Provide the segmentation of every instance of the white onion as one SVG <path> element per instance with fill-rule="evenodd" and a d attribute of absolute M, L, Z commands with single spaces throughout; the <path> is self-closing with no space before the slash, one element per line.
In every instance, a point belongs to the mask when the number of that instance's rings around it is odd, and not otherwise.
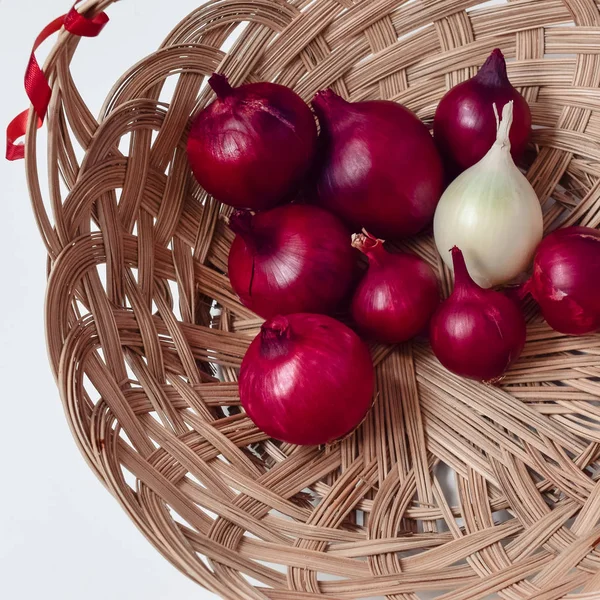
<path fill-rule="evenodd" d="M 513 105 L 512 100 L 503 107 L 502 122 L 498 125 L 497 140 L 483 159 L 463 173 L 447 188 L 440 201 L 434 217 L 434 234 L 437 247 L 445 263 L 452 269 L 451 247 L 458 246 L 463 251 L 470 275 L 482 287 L 487 288 L 512 281 L 528 269 L 535 251 L 543 236 L 543 219 L 540 203 L 533 188 L 514 163 L 510 151 L 509 131 L 512 123 Z"/>

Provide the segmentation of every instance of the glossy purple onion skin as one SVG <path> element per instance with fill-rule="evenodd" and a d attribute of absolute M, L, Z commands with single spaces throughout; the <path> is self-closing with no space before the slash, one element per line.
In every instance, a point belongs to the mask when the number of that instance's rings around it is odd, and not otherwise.
<path fill-rule="evenodd" d="M 526 339 L 526 326 L 524 318 L 517 304 L 503 294 L 490 289 L 485 290 L 476 285 L 469 275 L 461 253 L 455 249 L 453 255 L 456 281 L 453 293 L 440 307 L 431 320 L 430 331 L 430 341 L 434 354 L 447 369 L 458 375 L 484 382 L 492 383 L 500 380 L 508 368 L 521 355 Z"/>
<path fill-rule="evenodd" d="M 328 89 L 316 95 L 312 103 L 321 125 L 319 156 L 320 172 L 317 177 L 317 193 L 321 205 L 339 215 L 356 232 L 364 228 L 377 237 L 391 239 L 416 234 L 430 224 L 443 189 L 443 169 L 441 160 L 431 136 L 423 123 L 411 112 L 397 103 L 385 101 L 349 103 Z"/>
<path fill-rule="evenodd" d="M 341 438 L 356 428 L 364 418 L 372 403 L 374 376 L 373 366 L 368 348 L 353 331 L 341 323 L 327 316 L 312 314 L 293 314 L 286 317 L 276 317 L 263 325 L 262 330 L 249 347 L 242 363 L 239 382 L 241 403 L 250 417 L 259 428 L 273 438 L 289 443 L 303 445 L 322 445 Z"/>
<path fill-rule="evenodd" d="M 231 284 L 243 304 L 264 318 L 300 312 L 316 312 L 325 314 L 333 312 L 349 292 L 355 277 L 356 256 L 352 247 L 350 233 L 336 216 L 318 207 L 309 205 L 287 205 L 247 217 L 246 226 L 232 219 L 229 225 L 238 233 L 231 247 L 228 263 L 228 271 Z"/>
<path fill-rule="evenodd" d="M 386 251 L 380 241 L 362 246 L 362 251 L 368 256 L 369 262 L 368 270 L 356 289 L 351 306 L 352 317 L 363 335 L 368 338 L 381 343 L 400 343 L 415 337 L 427 327 L 432 316 L 440 303 L 440 295 L 437 278 L 432 270 L 422 259 L 410 254 L 393 254 Z"/>
<path fill-rule="evenodd" d="M 531 112 L 527 101 L 512 85 L 507 76 L 505 60 L 500 49 L 495 49 L 475 77 L 452 88 L 440 101 L 434 119 L 434 138 L 450 174 L 456 175 L 477 163 L 485 156 L 496 140 L 497 128 L 493 106 L 494 102 L 500 115 L 506 102 L 514 101 L 513 122 L 510 133 L 511 153 L 516 162 L 523 156 L 531 134 Z"/>
<path fill-rule="evenodd" d="M 217 94 L 217 99 L 195 117 L 189 135 L 187 149 L 190 166 L 199 184 L 210 194 L 222 202 L 234 207 L 261 210 L 273 207 L 292 194 L 308 172 L 315 155 L 317 136 L 315 119 L 308 105 L 289 88 L 268 82 L 247 84 L 236 88 L 231 88 L 223 75 L 214 74 L 209 81 Z"/>
<path fill-rule="evenodd" d="M 600 330 L 600 231 L 587 227 L 568 227 L 549 234 L 541 243 L 536 252 L 532 277 L 526 286 L 540 306 L 544 318 L 553 329 L 562 333 L 573 335 L 584 335 Z"/>

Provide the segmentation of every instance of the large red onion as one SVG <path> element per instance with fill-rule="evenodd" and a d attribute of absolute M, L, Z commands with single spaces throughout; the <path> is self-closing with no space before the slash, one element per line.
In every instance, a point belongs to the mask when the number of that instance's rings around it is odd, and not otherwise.
<path fill-rule="evenodd" d="M 422 259 L 410 254 L 393 254 L 385 250 L 382 241 L 368 235 L 354 235 L 353 245 L 363 252 L 368 258 L 369 264 L 368 270 L 356 289 L 351 306 L 352 316 L 362 333 L 375 340 L 384 343 L 399 343 L 409 340 L 424 330 L 440 302 L 440 297 L 437 279 L 433 271 Z"/>
<path fill-rule="evenodd" d="M 600 231 L 587 227 L 569 227 L 555 231 L 547 236 L 538 247 L 534 261 L 533 276 L 526 286 L 540 306 L 544 317 L 552 328 L 565 334 L 582 335 L 600 330 Z"/>
<path fill-rule="evenodd" d="M 322 169 L 317 182 L 318 195 L 322 205 L 336 213 L 356 230 L 366 229 L 377 236 L 389 239 L 418 233 L 431 222 L 443 188 L 443 170 L 441 160 L 428 130 L 413 113 L 397 103 L 386 101 L 348 102 L 329 90 L 318 92 L 312 103 L 321 124 L 320 151 Z"/>
<path fill-rule="evenodd" d="M 440 307 L 431 320 L 430 331 L 430 340 L 433 351 L 442 364 L 449 370 L 459 375 L 490 383 L 499 380 L 508 368 L 520 355 L 526 340 L 526 327 L 524 318 L 518 306 L 504 294 L 488 289 L 481 289 L 470 277 L 461 251 L 455 246 L 452 250 L 455 278 L 455 286 L 452 294 Z"/>
<path fill-rule="evenodd" d="M 515 162 L 524 154 L 531 132 L 531 114 L 529 106 L 524 97 L 513 87 L 508 78 L 504 56 L 499 49 L 495 49 L 476 75 L 472 78 L 452 88 L 440 101 L 434 118 L 434 137 L 450 173 L 455 175 L 479 162 L 488 152 L 496 140 L 497 124 L 493 106 L 495 102 L 499 115 L 507 102 L 514 101 L 513 122 L 510 132 L 511 152 Z"/>
<path fill-rule="evenodd" d="M 277 316 L 263 325 L 260 333 L 251 344 L 244 358 L 240 373 L 240 396 L 243 407 L 257 426 L 271 437 L 289 443 L 304 445 L 319 445 L 334 441 L 349 433 L 359 425 L 371 406 L 374 381 L 373 366 L 368 348 L 353 331 L 341 323 L 327 316 L 312 314 L 293 314 L 286 317 Z"/>
<path fill-rule="evenodd" d="M 351 234 L 334 215 L 318 207 L 309 205 L 287 205 L 253 215 L 245 211 L 238 211 L 230 218 L 230 227 L 238 234 L 234 241 L 229 254 L 228 270 L 231 283 L 243 304 L 264 318 L 298 312 L 310 312 L 327 313 L 332 312 L 349 291 L 354 279 L 355 257 L 351 244 Z"/>
<path fill-rule="evenodd" d="M 261 210 L 274 206 L 292 193 L 311 167 L 316 147 L 317 133 L 316 124 L 311 110 L 301 98 L 287 87 L 267 82 L 247 84 L 233 89 L 223 75 L 213 74 L 209 81 L 218 98 L 194 118 L 188 141 L 188 158 L 194 174 L 200 185 L 218 200 L 234 207 Z"/>

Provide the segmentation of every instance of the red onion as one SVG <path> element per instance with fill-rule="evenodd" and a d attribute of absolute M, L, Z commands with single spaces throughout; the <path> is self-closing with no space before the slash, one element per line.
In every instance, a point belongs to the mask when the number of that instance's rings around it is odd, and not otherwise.
<path fill-rule="evenodd" d="M 307 205 L 287 205 L 254 215 L 247 212 L 238 211 L 230 218 L 230 227 L 238 234 L 234 241 L 229 254 L 229 277 L 232 285 L 243 304 L 264 318 L 297 312 L 309 312 L 328 313 L 334 310 L 349 291 L 354 279 L 355 257 L 349 232 L 335 216 L 318 207 Z"/>
<path fill-rule="evenodd" d="M 371 406 L 374 381 L 373 366 L 368 348 L 353 331 L 341 323 L 327 316 L 301 313 L 284 317 L 278 316 L 262 325 L 261 332 L 250 345 L 242 363 L 239 382 L 241 403 L 250 417 L 259 428 L 273 438 L 290 443 L 304 445 L 321 445 L 338 439 L 349 433 L 359 425 Z"/>
<path fill-rule="evenodd" d="M 438 283 L 434 272 L 422 259 L 409 254 L 392 254 L 385 250 L 382 241 L 368 235 L 355 235 L 352 243 L 368 257 L 369 265 L 367 272 L 355 291 L 351 308 L 352 315 L 361 332 L 373 339 L 382 343 L 398 343 L 409 340 L 424 330 L 440 302 Z"/>
<path fill-rule="evenodd" d="M 525 151 L 531 132 L 531 114 L 529 106 L 524 97 L 513 87 L 508 78 L 504 56 L 499 49 L 495 49 L 476 75 L 471 79 L 452 88 L 440 101 L 434 118 L 434 137 L 450 173 L 456 174 L 474 165 L 484 157 L 496 140 L 497 125 L 493 107 L 494 102 L 500 115 L 506 102 L 514 100 L 513 123 L 510 132 L 511 152 L 514 160 L 518 161 Z"/>
<path fill-rule="evenodd" d="M 534 261 L 533 276 L 526 286 L 540 306 L 544 317 L 552 328 L 562 333 L 574 335 L 582 335 L 600 330 L 600 231 L 587 227 L 568 227 L 556 231 L 547 236 L 538 247 Z"/>
<path fill-rule="evenodd" d="M 217 99 L 195 117 L 188 139 L 188 156 L 194 175 L 201 186 L 218 200 L 234 207 L 260 210 L 272 207 L 294 191 L 311 166 L 316 148 L 317 133 L 316 124 L 311 110 L 301 98 L 287 87 L 267 82 L 247 84 L 233 89 L 224 76 L 214 73 L 208 82 L 217 94 Z"/>
<path fill-rule="evenodd" d="M 320 157 L 323 167 L 317 181 L 318 196 L 322 205 L 336 213 L 356 230 L 366 229 L 378 236 L 389 239 L 418 233 L 431 222 L 443 189 L 443 167 L 434 143 L 427 129 L 413 113 L 397 103 L 386 101 L 349 103 L 330 90 L 318 92 L 312 103 L 321 124 Z"/>
<path fill-rule="evenodd" d="M 455 286 L 452 294 L 440 307 L 431 320 L 430 339 L 433 351 L 443 365 L 449 370 L 459 375 L 490 383 L 499 380 L 508 368 L 520 355 L 526 339 L 526 327 L 524 317 L 516 304 L 502 293 L 487 289 L 480 288 L 470 277 L 461 251 L 456 246 L 452 249 L 455 277 Z"/>

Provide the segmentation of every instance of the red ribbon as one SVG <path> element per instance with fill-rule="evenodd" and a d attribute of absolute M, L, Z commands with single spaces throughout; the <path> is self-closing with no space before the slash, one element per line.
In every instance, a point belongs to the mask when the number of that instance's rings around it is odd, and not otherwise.
<path fill-rule="evenodd" d="M 108 16 L 103 12 L 92 18 L 87 17 L 78 12 L 76 7 L 80 0 L 78 0 L 68 13 L 54 20 L 45 27 L 35 40 L 24 78 L 25 90 L 38 117 L 38 128 L 42 126 L 51 98 L 52 90 L 44 73 L 40 67 L 35 56 L 35 52 L 44 41 L 63 27 L 72 34 L 84 37 L 95 37 L 100 33 L 109 20 Z M 29 109 L 21 113 L 10 122 L 7 128 L 7 137 L 6 158 L 11 161 L 23 159 L 25 154 L 25 147 L 23 143 L 16 143 L 17 140 L 25 135 L 29 116 Z"/>

